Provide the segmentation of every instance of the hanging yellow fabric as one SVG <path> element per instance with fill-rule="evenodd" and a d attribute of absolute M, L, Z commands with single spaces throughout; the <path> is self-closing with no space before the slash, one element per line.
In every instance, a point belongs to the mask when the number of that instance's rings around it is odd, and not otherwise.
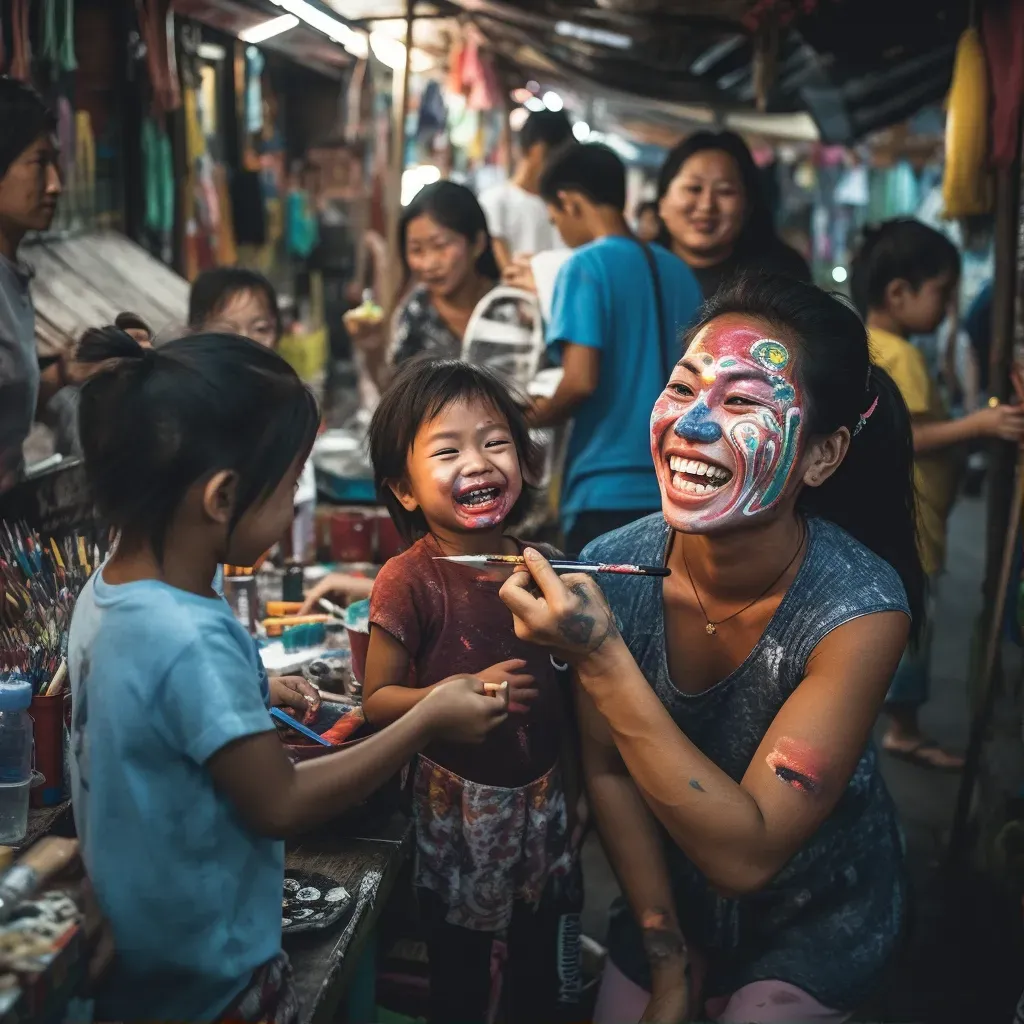
<path fill-rule="evenodd" d="M 988 166 L 988 139 L 989 93 L 985 55 L 977 29 L 969 28 L 961 35 L 956 52 L 952 82 L 947 102 L 947 114 L 945 132 L 945 167 L 943 181 L 944 216 L 950 219 L 986 213 L 992 209 L 992 181 Z"/>

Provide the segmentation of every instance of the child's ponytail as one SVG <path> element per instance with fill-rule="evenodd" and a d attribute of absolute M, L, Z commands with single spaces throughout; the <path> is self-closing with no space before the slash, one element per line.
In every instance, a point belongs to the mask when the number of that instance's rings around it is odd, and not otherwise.
<path fill-rule="evenodd" d="M 890 564 L 901 577 L 907 596 L 916 634 L 923 625 L 925 582 L 917 547 L 911 418 L 897 387 L 886 372 L 870 363 L 867 333 L 863 323 L 848 303 L 814 286 L 785 277 L 763 274 L 731 283 L 710 300 L 693 332 L 718 316 L 733 313 L 759 318 L 798 348 L 797 372 L 802 386 L 807 437 L 826 437 L 846 426 L 852 436 L 846 457 L 832 476 L 818 487 L 804 487 L 799 504 L 804 513 L 833 521 Z"/>
<path fill-rule="evenodd" d="M 160 560 L 168 527 L 188 488 L 218 471 L 232 472 L 237 478 L 231 530 L 249 508 L 268 498 L 292 466 L 308 456 L 320 419 L 315 399 L 289 365 L 271 349 L 234 335 L 200 334 L 177 339 L 154 351 L 113 326 L 87 332 L 78 346 L 78 360 L 97 367 L 82 387 L 79 408 L 79 429 L 88 480 L 101 515 L 124 536 L 149 543 Z"/>

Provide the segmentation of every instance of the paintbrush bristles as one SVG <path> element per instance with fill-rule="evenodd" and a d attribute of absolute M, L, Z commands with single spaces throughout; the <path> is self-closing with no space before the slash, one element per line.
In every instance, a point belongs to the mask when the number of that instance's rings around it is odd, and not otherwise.
<path fill-rule="evenodd" d="M 0 529 L 0 681 L 14 677 L 27 679 L 37 693 L 60 693 L 66 678 L 66 667 L 61 668 L 66 654 L 71 616 L 77 596 L 92 570 L 88 553 L 94 550 L 93 564 L 99 564 L 100 554 L 97 545 L 76 531 L 58 541 L 51 537 L 47 544 L 23 523 L 12 524 L 5 521 Z"/>

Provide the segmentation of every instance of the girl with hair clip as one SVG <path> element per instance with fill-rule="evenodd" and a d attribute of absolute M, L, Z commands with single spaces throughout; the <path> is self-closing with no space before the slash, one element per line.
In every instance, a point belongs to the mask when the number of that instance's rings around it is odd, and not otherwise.
<path fill-rule="evenodd" d="M 810 285 L 766 274 L 722 290 L 707 306 L 652 413 L 651 444 L 662 496 L 662 512 L 598 539 L 582 553 L 587 560 L 667 565 L 668 579 L 561 577 L 536 552 L 501 591 L 521 637 L 547 646 L 572 665 L 578 684 L 584 771 L 593 812 L 629 905 L 614 909 L 609 935 L 609 959 L 594 1019 L 599 1023 L 641 1019 L 666 1024 L 692 1018 L 751 1023 L 846 1020 L 873 991 L 901 935 L 906 894 L 895 809 L 881 777 L 871 731 L 909 635 L 921 627 L 924 580 L 915 540 L 911 429 L 907 409 L 888 374 L 870 364 L 865 327 L 851 307 Z"/>
<path fill-rule="evenodd" d="M 78 358 L 97 369 L 81 392 L 80 418 L 86 473 L 99 509 L 118 537 L 113 553 L 84 586 L 72 619 L 68 660 L 74 702 L 71 770 L 74 812 L 87 872 L 114 937 L 117 962 L 97 999 L 97 1019 L 293 1022 L 299 1011 L 287 958 L 280 947 L 285 836 L 307 830 L 359 802 L 394 774 L 422 745 L 440 739 L 477 743 L 506 717 L 505 705 L 484 693 L 483 682 L 464 675 L 451 679 L 400 721 L 353 748 L 294 766 L 286 755 L 266 706 L 289 698 L 263 671 L 255 646 L 210 584 L 218 563 L 252 564 L 291 522 L 293 491 L 320 419 L 315 400 L 286 362 L 269 349 L 234 335 L 197 334 L 148 350 L 120 330 L 109 328 L 85 335 Z"/>

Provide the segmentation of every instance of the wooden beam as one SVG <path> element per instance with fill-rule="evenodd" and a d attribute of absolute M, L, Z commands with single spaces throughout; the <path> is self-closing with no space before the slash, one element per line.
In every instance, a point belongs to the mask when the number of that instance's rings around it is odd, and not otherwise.
<path fill-rule="evenodd" d="M 405 127 L 409 103 L 409 93 L 413 28 L 415 17 L 415 0 L 407 0 L 406 29 L 405 38 L 406 58 L 402 67 L 394 71 L 392 82 L 392 147 L 387 189 L 389 258 L 386 279 L 388 293 L 384 304 L 389 307 L 397 298 L 397 291 L 401 284 L 401 255 L 399 251 L 398 226 L 401 213 L 401 191 L 402 177 L 405 167 L 405 152 L 406 148 Z"/>

